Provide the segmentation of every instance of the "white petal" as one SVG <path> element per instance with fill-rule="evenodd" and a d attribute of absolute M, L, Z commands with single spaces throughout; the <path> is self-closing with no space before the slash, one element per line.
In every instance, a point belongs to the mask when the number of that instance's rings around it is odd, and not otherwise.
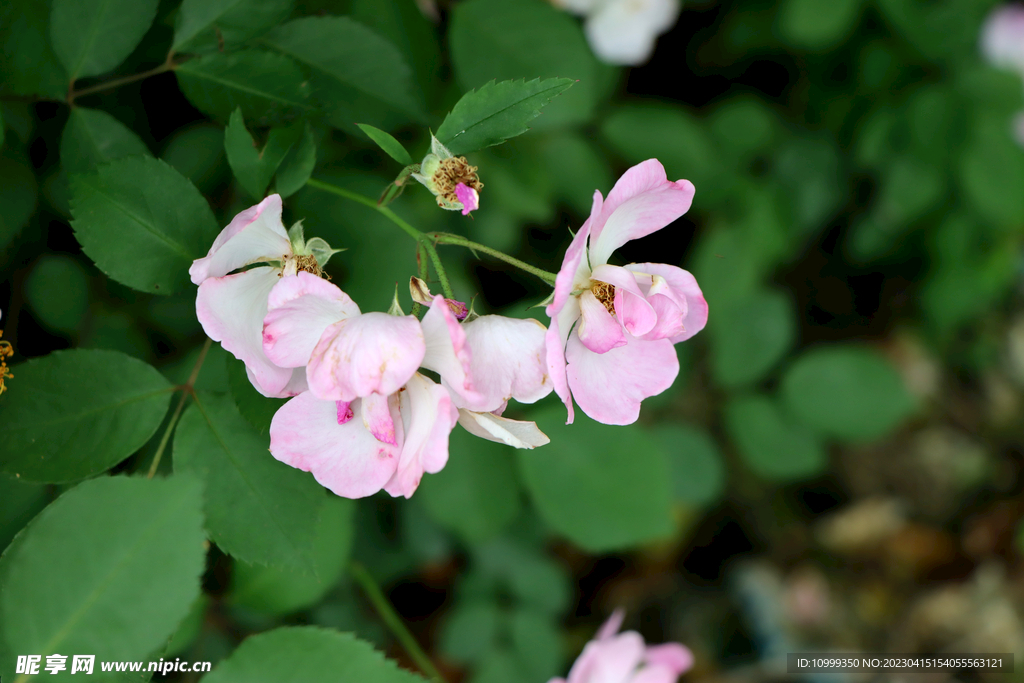
<path fill-rule="evenodd" d="M 280 196 L 275 194 L 268 197 L 259 204 L 239 213 L 219 234 L 206 257 L 195 260 L 189 271 L 193 283 L 199 284 L 211 277 L 220 277 L 246 265 L 259 262 L 277 260 L 292 253 L 291 245 L 281 219 L 282 205 Z"/>
<path fill-rule="evenodd" d="M 474 412 L 459 408 L 459 424 L 473 435 L 521 449 L 530 449 L 547 444 L 550 440 L 537 426 L 534 422 L 512 420 L 507 418 L 497 416 L 488 412 Z"/>

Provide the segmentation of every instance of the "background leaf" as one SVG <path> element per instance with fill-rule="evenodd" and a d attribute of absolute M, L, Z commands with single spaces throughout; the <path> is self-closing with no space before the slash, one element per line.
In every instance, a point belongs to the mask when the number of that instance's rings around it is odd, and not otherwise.
<path fill-rule="evenodd" d="M 372 140 L 393 159 L 404 166 L 412 165 L 413 161 L 411 156 L 401 143 L 388 133 L 367 124 L 361 124 L 357 123 L 356 126 Z"/>
<path fill-rule="evenodd" d="M 6 649 L 11 656 L 0 668 L 5 680 L 15 680 L 13 655 L 29 653 L 95 654 L 97 659 L 94 678 L 111 681 L 115 676 L 101 674 L 98 661 L 141 660 L 166 644 L 198 594 L 204 558 L 200 486 L 194 480 L 179 478 L 149 480 L 121 477 L 105 477 L 83 483 L 67 492 L 41 512 L 0 559 L 0 605 Z M 73 680 L 69 667 L 55 679 Z"/>
<path fill-rule="evenodd" d="M 245 190 L 256 200 L 263 200 L 268 185 L 285 157 L 304 132 L 301 125 L 285 128 L 276 128 L 271 130 L 266 143 L 262 149 L 258 148 L 245 126 L 240 109 L 235 110 L 226 129 L 224 141 L 226 156 L 236 178 Z"/>
<path fill-rule="evenodd" d="M 0 73 L 4 74 L 0 82 L 0 92 L 22 95 L 36 95 L 58 99 L 63 99 L 67 94 L 68 77 L 51 47 L 49 26 L 51 2 L 36 0 L 9 0 L 0 4 Z"/>
<path fill-rule="evenodd" d="M 282 399 L 268 398 L 257 392 L 247 376 L 244 363 L 231 356 L 226 356 L 227 372 L 231 394 L 240 413 L 259 436 L 268 436 L 272 417 L 276 412 L 288 399 Z"/>
<path fill-rule="evenodd" d="M 709 327 L 713 347 L 712 368 L 715 379 L 722 387 L 733 388 L 760 380 L 783 356 L 792 347 L 796 333 L 796 321 L 792 305 L 787 297 L 779 292 L 768 290 L 759 290 L 719 308 Z"/>
<path fill-rule="evenodd" d="M 62 167 L 70 174 L 84 173 L 105 162 L 124 157 L 136 155 L 151 156 L 149 149 L 135 133 L 111 115 L 104 111 L 76 107 L 71 110 L 61 138 L 60 154 Z"/>
<path fill-rule="evenodd" d="M 182 417 L 176 431 L 173 454 L 175 472 L 190 473 L 204 482 L 206 523 L 212 539 L 228 553 L 246 561 L 282 567 L 297 567 L 314 574 L 313 545 L 317 523 L 325 498 L 324 491 L 309 474 L 280 463 L 269 454 L 265 438 L 259 438 L 241 415 L 229 397 L 201 392 Z"/>
<path fill-rule="evenodd" d="M 188 274 L 192 261 L 205 255 L 218 232 L 218 227 L 208 204 L 191 183 L 162 161 L 148 158 L 134 157 L 114 161 L 98 169 L 96 174 L 75 177 L 71 205 L 73 217 L 72 225 L 85 253 L 111 278 L 141 291 L 167 295 L 191 285 Z"/>
<path fill-rule="evenodd" d="M 299 681 L 338 680 L 372 683 L 413 683 L 425 679 L 400 669 L 368 644 L 348 634 L 312 627 L 283 627 L 247 638 L 233 654 L 203 679 L 207 683 L 279 683 L 290 680 Z"/>
<path fill-rule="evenodd" d="M 784 374 L 780 387 L 783 402 L 792 414 L 809 427 L 823 434 L 850 441 L 867 441 L 881 437 L 894 428 L 915 409 L 915 403 L 896 371 L 885 359 L 869 349 L 851 345 L 815 348 L 800 356 Z"/>
<path fill-rule="evenodd" d="M 72 80 L 98 75 L 113 69 L 123 61 L 140 42 L 152 23 L 158 6 L 158 0 L 52 0 L 50 23 L 50 35 L 54 51 Z"/>
<path fill-rule="evenodd" d="M 490 82 L 463 96 L 456 104 L 437 130 L 436 137 L 455 155 L 465 154 L 485 147 L 499 144 L 510 138 L 527 132 L 526 124 L 540 114 L 540 109 L 572 85 L 573 81 L 567 78 L 554 78 L 542 80 Z"/>
<path fill-rule="evenodd" d="M 745 463 L 757 474 L 770 480 L 787 481 L 810 477 L 822 471 L 828 464 L 827 456 L 821 444 L 810 431 L 794 423 L 784 415 L 775 402 L 765 396 L 746 396 L 731 399 L 725 409 L 725 422 L 729 433 Z"/>
<path fill-rule="evenodd" d="M 674 501 L 696 506 L 708 505 L 717 501 L 724 492 L 727 478 L 726 469 L 720 450 L 716 442 L 706 431 L 695 426 L 680 423 L 662 425 L 654 430 L 654 436 L 662 442 L 670 467 Z"/>
<path fill-rule="evenodd" d="M 280 165 L 276 176 L 275 185 L 275 191 L 284 198 L 288 197 L 302 189 L 311 176 L 316 164 L 316 143 L 311 126 L 307 123 L 303 125 L 301 137 L 291 148 Z"/>
<path fill-rule="evenodd" d="M 132 454 L 152 436 L 164 418 L 172 395 L 171 386 L 155 369 L 143 362 L 119 352 L 104 350 L 74 350 L 56 352 L 15 367 L 18 378 L 17 401 L 0 401 L 0 417 L 4 424 L 4 437 L 0 442 L 0 468 L 27 481 L 50 482 L 71 482 L 102 472 Z"/>
<path fill-rule="evenodd" d="M 230 50 L 263 33 L 287 19 L 295 0 L 183 0 L 176 18 L 172 49 L 177 52 L 198 53 Z"/>
<path fill-rule="evenodd" d="M 551 444 L 529 451 L 517 451 L 523 481 L 542 517 L 555 529 L 586 550 L 594 553 L 631 547 L 665 536 L 671 531 L 669 470 L 662 445 L 639 427 L 613 427 L 596 423 L 579 412 L 573 425 L 565 426 L 564 407 L 551 406 L 530 416 L 551 439 Z"/>

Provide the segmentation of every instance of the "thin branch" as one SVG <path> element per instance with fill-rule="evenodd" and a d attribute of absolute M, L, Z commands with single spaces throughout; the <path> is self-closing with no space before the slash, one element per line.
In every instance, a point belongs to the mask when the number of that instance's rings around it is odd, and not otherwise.
<path fill-rule="evenodd" d="M 185 385 L 179 387 L 182 391 L 182 395 L 174 412 L 162 436 L 147 475 L 147 479 L 152 479 L 155 475 L 172 433 L 182 413 L 185 404 L 189 396 L 193 394 L 198 375 L 213 341 L 207 338 L 187 381 Z"/>

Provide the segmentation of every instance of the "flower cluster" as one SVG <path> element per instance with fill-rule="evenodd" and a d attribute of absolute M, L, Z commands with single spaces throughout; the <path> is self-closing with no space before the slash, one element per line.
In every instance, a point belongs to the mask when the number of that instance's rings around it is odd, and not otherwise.
<path fill-rule="evenodd" d="M 342 497 L 359 498 L 383 490 L 394 496 L 412 496 L 424 473 L 438 472 L 447 463 L 449 434 L 457 423 L 476 436 L 520 448 L 535 448 L 549 441 L 534 423 L 502 417 L 510 400 L 533 404 L 554 390 L 567 406 L 569 423 L 573 422 L 573 398 L 590 417 L 608 424 L 630 424 L 638 418 L 641 401 L 670 387 L 680 369 L 673 346 L 704 328 L 708 308 L 692 275 L 671 265 L 647 263 L 613 266 L 607 260 L 620 245 L 665 227 L 688 210 L 695 190 L 689 181 L 669 182 L 659 162 L 650 160 L 627 171 L 605 199 L 595 192 L 593 212 L 568 248 L 549 306 L 550 330 L 536 320 L 472 314 L 463 303 L 431 293 L 423 280 L 410 278 L 411 299 L 427 308 L 422 318 L 404 314 L 396 298 L 389 312 L 365 312 L 343 291 L 322 277 L 322 267 L 335 251 L 319 238 L 305 241 L 300 223 L 287 232 L 281 220 L 282 202 L 276 194 L 237 215 L 217 238 L 207 256 L 194 262 L 189 274 L 198 286 L 197 316 L 208 335 L 245 363 L 250 382 L 265 397 L 291 397 L 276 413 L 270 427 L 270 451 L 277 460 L 313 474 L 317 481 Z"/>
<path fill-rule="evenodd" d="M 591 47 L 600 59 L 611 64 L 634 66 L 642 64 L 648 60 L 652 54 L 657 37 L 670 29 L 675 23 L 680 11 L 680 0 L 553 0 L 555 5 L 585 17 L 584 30 Z"/>
<path fill-rule="evenodd" d="M 995 66 L 1015 71 L 1024 77 L 1024 6 L 1017 4 L 1010 4 L 996 8 L 988 17 L 982 31 L 982 51 L 987 60 Z M 1024 147 L 1024 111 L 1017 114 L 1014 124 L 1015 137 L 1020 145 Z"/>
<path fill-rule="evenodd" d="M 548 683 L 673 683 L 693 666 L 694 658 L 689 649 L 679 643 L 669 643 L 653 646 L 646 646 L 642 636 L 634 631 L 618 633 L 625 614 L 617 609 L 599 630 L 594 640 L 588 642 L 583 651 L 572 666 L 567 679 L 553 678 Z"/>

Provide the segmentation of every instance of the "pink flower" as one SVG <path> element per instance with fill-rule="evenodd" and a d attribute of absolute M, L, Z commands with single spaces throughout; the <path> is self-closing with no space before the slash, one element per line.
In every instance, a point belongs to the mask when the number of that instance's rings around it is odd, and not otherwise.
<path fill-rule="evenodd" d="M 693 666 L 693 656 L 689 649 L 678 643 L 670 643 L 654 646 L 646 646 L 641 635 L 633 631 L 617 633 L 624 616 L 622 610 L 617 610 L 599 630 L 594 640 L 588 642 L 583 651 L 572 667 L 567 679 L 554 678 L 548 683 L 675 683 L 680 675 Z"/>
<path fill-rule="evenodd" d="M 695 187 L 688 181 L 668 182 L 663 166 L 653 158 L 629 169 L 619 180 L 605 200 L 595 191 L 591 215 L 569 245 L 556 281 L 552 302 L 545 308 L 552 321 L 547 333 L 547 364 L 556 392 L 568 408 L 567 424 L 574 420 L 573 399 L 589 417 L 606 424 L 630 424 L 638 419 L 641 401 L 670 387 L 678 372 L 678 360 L 672 345 L 692 337 L 706 325 L 708 307 L 693 275 L 675 266 L 652 263 L 633 264 L 623 267 L 607 264 L 613 251 L 627 242 L 658 231 L 684 214 L 691 205 Z"/>
<path fill-rule="evenodd" d="M 478 191 L 461 182 L 455 186 L 455 193 L 458 200 L 463 206 L 461 213 L 464 216 L 469 214 L 470 212 L 479 208 L 479 196 Z"/>
<path fill-rule="evenodd" d="M 1015 70 L 1024 75 L 1024 5 L 1010 4 L 997 8 L 991 12 L 982 29 L 982 51 L 989 62 L 996 66 Z"/>

